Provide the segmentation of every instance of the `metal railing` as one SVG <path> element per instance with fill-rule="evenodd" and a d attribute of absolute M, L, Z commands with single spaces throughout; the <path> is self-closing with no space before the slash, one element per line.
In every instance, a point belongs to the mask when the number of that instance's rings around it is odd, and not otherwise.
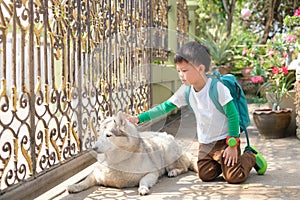
<path fill-rule="evenodd" d="M 168 2 L 156 0 L 149 1 L 137 0 L 70 0 L 66 1 L 46 0 L 5 0 L 0 2 L 0 76 L 1 80 L 0 95 L 0 190 L 16 184 L 31 177 L 37 176 L 44 171 L 91 147 L 97 137 L 91 130 L 90 123 L 97 127 L 101 120 L 121 110 L 132 114 L 136 114 L 148 109 L 151 104 L 151 65 L 153 58 L 164 61 L 168 59 L 167 35 L 163 30 L 168 28 L 167 16 L 168 12 Z"/>

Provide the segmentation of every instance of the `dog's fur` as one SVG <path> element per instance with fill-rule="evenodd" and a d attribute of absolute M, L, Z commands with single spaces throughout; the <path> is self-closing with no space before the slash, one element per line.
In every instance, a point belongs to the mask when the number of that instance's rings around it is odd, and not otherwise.
<path fill-rule="evenodd" d="M 177 144 L 173 136 L 163 132 L 139 132 L 134 124 L 130 123 L 125 117 L 123 113 L 119 112 L 116 116 L 105 119 L 101 124 L 99 137 L 93 149 L 98 153 L 104 153 L 105 158 L 104 163 L 98 167 L 80 183 L 68 186 L 69 193 L 79 192 L 95 185 L 99 185 L 119 188 L 139 186 L 138 191 L 139 195 L 145 195 L 149 193 L 149 189 L 157 182 L 159 177 L 167 173 L 169 177 L 175 177 L 190 170 L 197 171 L 197 165 L 194 159 L 189 155 L 182 151 L 181 147 Z"/>

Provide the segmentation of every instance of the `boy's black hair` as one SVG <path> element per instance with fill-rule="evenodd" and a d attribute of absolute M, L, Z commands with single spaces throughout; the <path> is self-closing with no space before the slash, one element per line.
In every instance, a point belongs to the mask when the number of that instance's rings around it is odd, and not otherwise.
<path fill-rule="evenodd" d="M 185 43 L 181 48 L 179 48 L 174 57 L 174 63 L 180 63 L 185 61 L 186 62 L 193 64 L 194 66 L 198 66 L 202 64 L 205 66 L 205 71 L 208 72 L 210 67 L 211 61 L 209 49 L 205 46 L 197 42 L 193 41 Z"/>

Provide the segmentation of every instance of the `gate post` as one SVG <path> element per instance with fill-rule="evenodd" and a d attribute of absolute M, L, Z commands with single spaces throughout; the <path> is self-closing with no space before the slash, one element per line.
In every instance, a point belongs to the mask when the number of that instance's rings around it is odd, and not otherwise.
<path fill-rule="evenodd" d="M 168 0 L 168 4 L 169 8 L 168 13 L 168 47 L 171 51 L 169 55 L 168 62 L 173 64 L 174 52 L 176 52 L 177 46 L 177 8 L 177 1 L 172 0 Z"/>
<path fill-rule="evenodd" d="M 187 1 L 188 8 L 189 14 L 189 40 L 194 40 L 194 36 L 196 35 L 196 29 L 198 17 L 197 18 L 196 12 L 195 12 L 198 7 L 198 3 L 194 1 Z"/>
<path fill-rule="evenodd" d="M 30 144 L 31 152 L 32 172 L 34 176 L 36 173 L 36 150 L 35 152 L 36 145 L 35 136 L 36 132 L 35 113 L 35 98 L 36 100 L 35 92 L 34 87 L 35 89 L 35 82 L 34 84 L 35 79 L 34 72 L 34 19 L 33 0 L 30 0 L 28 6 L 29 4 L 29 25 L 30 23 L 29 32 L 29 53 L 28 65 L 29 69 L 29 90 L 30 94 L 29 103 L 29 107 L 31 111 L 30 114 Z"/>

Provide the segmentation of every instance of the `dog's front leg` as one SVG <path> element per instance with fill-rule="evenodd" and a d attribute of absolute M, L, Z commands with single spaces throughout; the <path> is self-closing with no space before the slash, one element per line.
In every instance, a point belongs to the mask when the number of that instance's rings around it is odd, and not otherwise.
<path fill-rule="evenodd" d="M 96 181 L 95 177 L 93 173 L 90 174 L 82 181 L 76 184 L 75 184 L 68 186 L 67 191 L 70 193 L 74 193 L 79 192 L 85 190 L 90 187 L 96 185 Z"/>
<path fill-rule="evenodd" d="M 150 189 L 157 181 L 159 177 L 159 173 L 157 172 L 152 172 L 154 173 L 149 173 L 147 174 L 143 177 L 141 179 L 139 183 L 138 193 L 141 195 L 145 195 L 149 193 Z"/>

